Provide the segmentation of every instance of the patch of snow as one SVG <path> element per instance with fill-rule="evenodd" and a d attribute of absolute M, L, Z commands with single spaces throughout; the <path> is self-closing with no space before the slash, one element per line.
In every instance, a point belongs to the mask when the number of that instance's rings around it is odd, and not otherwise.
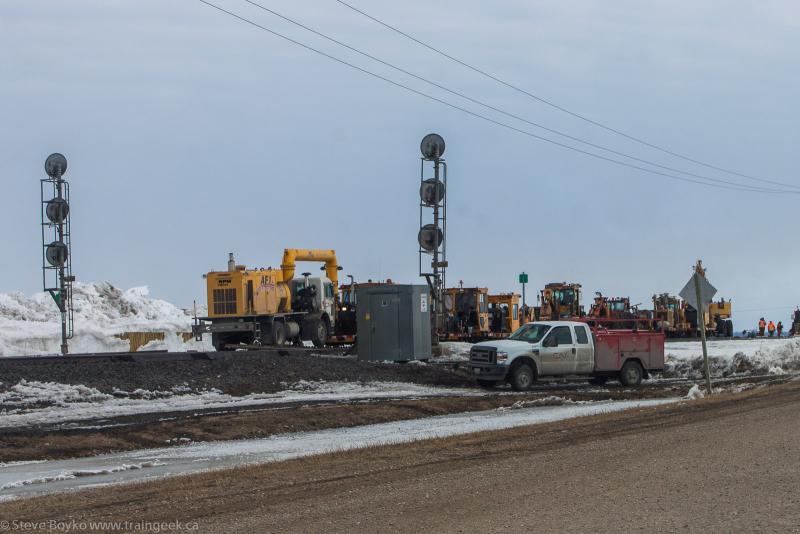
<path fill-rule="evenodd" d="M 274 462 L 300 457 L 389 444 L 407 443 L 415 441 L 532 425 L 674 402 L 679 399 L 661 399 L 657 400 L 611 401 L 565 406 L 543 406 L 498 412 L 494 410 L 446 415 L 419 419 L 317 431 L 274 435 L 269 438 L 199 443 L 167 448 L 135 451 L 74 459 L 50 461 L 30 466 L 16 466 L 0 468 L 0 499 L 27 496 L 49 492 L 78 489 L 93 485 L 140 481 L 151 477 L 185 474 L 252 464 Z M 152 461 L 152 467 L 146 470 L 114 470 L 116 466 L 141 464 Z M 97 474 L 90 476 L 68 476 L 77 472 Z"/>
<path fill-rule="evenodd" d="M 101 475 L 107 475 L 132 470 L 137 470 L 166 465 L 156 460 L 92 469 L 83 469 L 62 471 L 56 474 L 46 474 L 41 476 L 8 482 L 0 486 L 0 491 L 36 484 L 42 484 L 57 481 L 71 480 L 81 477 L 85 477 Z"/>
<path fill-rule="evenodd" d="M 23 380 L 0 395 L 0 428 L 34 426 L 147 413 L 172 412 L 216 409 L 231 409 L 249 406 L 266 406 L 278 404 L 305 402 L 333 402 L 386 399 L 454 396 L 480 396 L 488 393 L 476 390 L 395 382 L 329 382 L 301 381 L 280 392 L 232 396 L 215 389 L 193 393 L 185 393 L 182 386 L 176 391 L 151 391 L 138 389 L 132 392 L 117 390 L 112 394 L 104 394 L 98 390 L 81 385 L 35 382 Z"/>
<path fill-rule="evenodd" d="M 537 406 L 549 406 L 575 404 L 587 404 L 594 401 L 579 401 L 558 396 L 551 396 L 530 400 L 521 400 L 516 402 L 509 406 L 502 406 L 495 409 L 499 411 L 515 410 Z"/>
<path fill-rule="evenodd" d="M 190 311 L 181 309 L 163 300 L 151 298 L 147 287 L 137 287 L 126 290 L 119 289 L 108 283 L 76 283 L 73 287 L 73 300 L 75 311 L 75 337 L 69 342 L 72 353 L 129 351 L 129 342 L 114 336 L 126 332 L 159 332 L 165 334 L 165 341 L 148 344 L 146 349 L 189 350 L 212 350 L 209 340 L 202 344 L 194 341 L 184 342 L 178 333 L 191 331 L 192 316 Z M 40 292 L 28 297 L 20 293 L 0 294 L 0 356 L 58 354 L 60 349 L 60 313 L 49 293 Z"/>
<path fill-rule="evenodd" d="M 435 360 L 458 361 L 468 361 L 469 359 L 470 350 L 473 344 L 465 342 L 441 342 L 440 345 L 441 355 L 436 357 Z"/>
<path fill-rule="evenodd" d="M 694 384 L 687 393 L 684 399 L 690 400 L 701 399 L 705 397 L 704 391 L 700 389 L 699 385 Z"/>

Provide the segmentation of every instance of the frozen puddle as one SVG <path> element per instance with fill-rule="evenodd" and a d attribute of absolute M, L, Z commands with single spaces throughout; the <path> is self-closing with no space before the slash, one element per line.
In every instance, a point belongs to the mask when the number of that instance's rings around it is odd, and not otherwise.
<path fill-rule="evenodd" d="M 151 479 L 155 477 L 194 473 L 205 470 L 228 468 L 253 463 L 265 463 L 341 450 L 355 449 L 376 445 L 406 442 L 543 423 L 578 417 L 674 402 L 679 399 L 661 399 L 657 400 L 611 401 L 573 405 L 527 408 L 464 413 L 412 420 L 318 431 L 275 435 L 270 438 L 199 443 L 177 447 L 143 450 L 74 459 L 29 463 L 0 464 L 0 501 L 44 493 Z"/>

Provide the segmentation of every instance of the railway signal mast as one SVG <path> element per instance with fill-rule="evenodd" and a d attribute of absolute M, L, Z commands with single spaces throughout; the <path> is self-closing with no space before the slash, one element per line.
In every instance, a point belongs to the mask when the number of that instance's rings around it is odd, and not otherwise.
<path fill-rule="evenodd" d="M 62 332 L 61 354 L 68 354 L 68 340 L 74 336 L 74 314 L 72 298 L 72 285 L 76 278 L 72 275 L 71 256 L 69 183 L 63 179 L 67 166 L 67 159 L 61 153 L 53 153 L 46 159 L 45 168 L 48 178 L 40 180 L 43 288 L 52 296 L 61 313 Z"/>
<path fill-rule="evenodd" d="M 431 308 L 432 332 L 436 340 L 436 333 L 443 328 L 443 289 L 445 285 L 445 274 L 447 266 L 446 251 L 446 199 L 447 167 L 444 158 L 445 142 L 440 135 L 432 133 L 425 136 L 421 142 L 420 209 L 420 229 L 418 234 L 419 252 L 419 275 L 425 277 L 430 289 L 432 297 Z M 426 163 L 433 163 L 433 178 L 425 178 Z M 424 223 L 424 215 L 432 208 L 433 223 Z M 423 264 L 423 257 L 431 256 L 430 266 Z"/>

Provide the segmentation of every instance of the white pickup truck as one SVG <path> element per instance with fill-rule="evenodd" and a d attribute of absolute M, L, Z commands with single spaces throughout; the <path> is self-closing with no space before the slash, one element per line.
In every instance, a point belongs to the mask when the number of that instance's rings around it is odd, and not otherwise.
<path fill-rule="evenodd" d="M 586 323 L 577 321 L 542 321 L 525 324 L 505 340 L 479 342 L 471 348 L 468 366 L 481 386 L 492 387 L 502 382 L 508 381 L 514 390 L 527 390 L 541 376 L 586 376 L 595 384 L 601 385 L 610 379 L 619 379 L 625 386 L 638 385 L 649 372 L 664 370 L 664 333 L 658 332 L 627 330 L 608 330 L 601 328 L 591 328 Z"/>

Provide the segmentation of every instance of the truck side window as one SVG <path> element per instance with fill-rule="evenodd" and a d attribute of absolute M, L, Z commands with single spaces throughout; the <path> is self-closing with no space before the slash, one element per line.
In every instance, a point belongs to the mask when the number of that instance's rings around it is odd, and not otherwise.
<path fill-rule="evenodd" d="M 586 333 L 586 330 L 584 326 L 575 326 L 575 332 L 578 345 L 579 344 L 588 344 L 588 337 Z"/>
<path fill-rule="evenodd" d="M 555 336 L 558 341 L 558 346 L 565 345 L 570 345 L 573 343 L 572 339 L 572 335 L 568 326 L 559 326 L 552 329 L 548 336 L 549 339 Z"/>

